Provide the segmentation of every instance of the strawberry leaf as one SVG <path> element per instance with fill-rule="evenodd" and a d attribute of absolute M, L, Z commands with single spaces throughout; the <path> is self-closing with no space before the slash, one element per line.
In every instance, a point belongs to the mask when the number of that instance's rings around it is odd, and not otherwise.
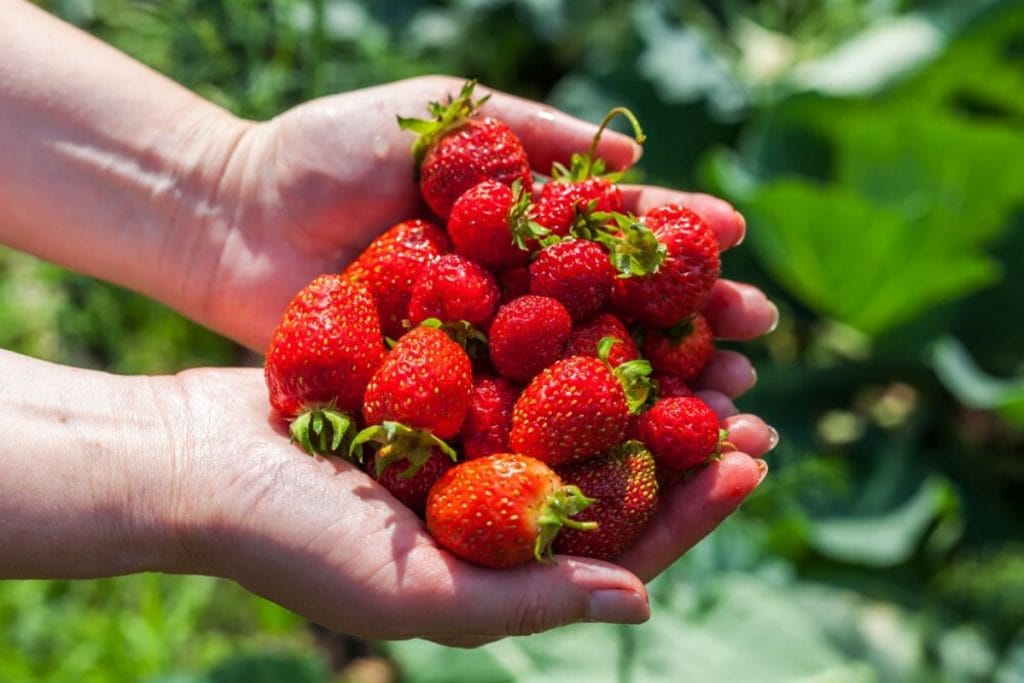
<path fill-rule="evenodd" d="M 317 407 L 308 409 L 299 414 L 290 424 L 289 429 L 292 441 L 300 445 L 309 455 L 322 455 L 337 454 L 344 451 L 342 445 L 349 436 L 354 424 L 349 416 L 330 407 Z"/>
<path fill-rule="evenodd" d="M 413 155 L 418 169 L 428 149 L 439 139 L 452 130 L 460 126 L 477 111 L 480 106 L 489 99 L 489 95 L 474 101 L 472 95 L 476 84 L 476 80 L 469 80 L 463 86 L 458 97 L 454 98 L 449 96 L 446 103 L 432 102 L 427 106 L 432 118 L 424 119 L 397 117 L 398 124 L 401 129 L 415 133 L 417 137 L 412 146 Z"/>

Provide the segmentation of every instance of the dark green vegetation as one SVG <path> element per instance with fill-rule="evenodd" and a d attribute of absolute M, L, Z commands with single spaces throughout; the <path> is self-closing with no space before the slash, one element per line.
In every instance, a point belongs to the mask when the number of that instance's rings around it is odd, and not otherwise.
<path fill-rule="evenodd" d="M 265 119 L 309 97 L 422 73 L 447 72 L 550 102 L 596 122 L 614 104 L 635 110 L 652 142 L 634 179 L 721 193 L 749 216 L 749 240 L 724 258 L 725 276 L 762 285 L 781 306 L 784 321 L 770 337 L 741 346 L 756 362 L 761 382 L 739 406 L 764 415 L 783 435 L 768 479 L 734 518 L 652 585 L 655 618 L 640 628 L 585 625 L 463 652 L 412 641 L 383 647 L 413 683 L 432 681 L 721 681 L 892 682 L 1024 681 L 1024 165 L 1024 7 L 1013 1 L 668 2 L 487 0 L 447 2 L 66 0 L 46 6 L 240 115 Z M 0 585 L 0 680 L 173 681 L 329 680 L 331 666 L 302 621 L 223 582 L 200 578 L 145 576 L 94 582 L 16 582 Z M 0 252 L 0 345 L 49 359 L 125 372 L 170 372 L 189 365 L 239 362 L 236 348 L 138 297 L 8 252 Z"/>

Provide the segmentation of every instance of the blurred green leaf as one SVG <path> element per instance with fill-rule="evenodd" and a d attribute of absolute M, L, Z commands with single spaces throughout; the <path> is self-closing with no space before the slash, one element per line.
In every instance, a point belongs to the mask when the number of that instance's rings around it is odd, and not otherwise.
<path fill-rule="evenodd" d="M 971 408 L 998 411 L 1005 419 L 1024 429 L 1024 376 L 1013 379 L 1001 379 L 990 376 L 980 369 L 964 347 L 955 338 L 946 337 L 939 340 L 932 346 L 929 359 L 940 381 L 962 404 Z"/>

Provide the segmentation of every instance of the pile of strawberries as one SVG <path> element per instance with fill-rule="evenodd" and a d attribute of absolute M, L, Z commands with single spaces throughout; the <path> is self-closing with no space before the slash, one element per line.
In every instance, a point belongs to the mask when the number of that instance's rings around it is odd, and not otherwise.
<path fill-rule="evenodd" d="M 537 188 L 523 144 L 501 120 L 480 116 L 470 81 L 457 97 L 429 105 L 430 119 L 398 119 L 403 128 L 417 133 L 413 162 L 423 197 L 434 217 L 409 219 L 382 233 L 344 272 L 319 276 L 298 293 L 285 312 L 266 354 L 265 372 L 272 407 L 290 424 L 291 436 L 309 453 L 349 457 L 422 518 L 438 543 L 467 561 L 499 568 L 564 553 L 611 559 L 622 553 L 651 517 L 663 490 L 719 454 L 726 437 L 714 412 L 688 389 L 714 352 L 713 335 L 701 312 L 721 269 L 716 237 L 698 215 L 679 205 L 660 206 L 639 217 L 626 212 L 618 180 L 594 154 L 602 132 L 615 115 L 626 116 L 640 141 L 644 136 L 631 112 L 617 107 L 603 121 L 588 152 L 575 155 L 569 168 L 557 164 Z"/>

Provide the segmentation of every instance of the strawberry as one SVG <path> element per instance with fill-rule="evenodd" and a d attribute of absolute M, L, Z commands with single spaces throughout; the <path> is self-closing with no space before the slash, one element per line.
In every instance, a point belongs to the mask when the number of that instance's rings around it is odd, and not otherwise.
<path fill-rule="evenodd" d="M 379 468 L 379 453 L 370 456 L 367 467 L 377 481 L 398 500 L 422 518 L 425 513 L 427 496 L 432 485 L 448 470 L 454 466 L 452 459 L 443 449 L 434 447 L 431 451 L 429 457 L 418 467 L 403 459 L 391 460 L 389 464 Z"/>
<path fill-rule="evenodd" d="M 492 274 L 471 261 L 457 254 L 446 254 L 424 265 L 411 291 L 409 306 L 409 320 L 415 326 L 429 318 L 435 318 L 445 322 L 465 321 L 474 326 L 483 327 L 487 325 L 495 312 L 500 294 L 496 280 Z"/>
<path fill-rule="evenodd" d="M 510 186 L 493 180 L 486 180 L 474 186 L 458 197 L 453 204 L 447 224 L 447 230 L 457 252 L 487 268 L 499 270 L 525 265 L 529 260 L 531 252 L 537 248 L 536 239 L 545 232 L 529 219 L 530 193 L 517 181 Z"/>
<path fill-rule="evenodd" d="M 570 238 L 543 248 L 529 267 L 530 294 L 552 297 L 563 304 L 573 320 L 577 322 L 589 318 L 607 306 L 615 280 L 615 272 L 606 252 L 598 243 L 586 240 Z"/>
<path fill-rule="evenodd" d="M 450 251 L 450 244 L 447 236 L 441 228 L 430 222 L 422 220 L 410 220 L 396 224 L 375 239 L 342 273 L 345 277 L 366 287 L 376 302 L 384 335 L 396 339 L 406 331 L 403 321 L 408 318 L 408 309 L 412 289 L 424 266 L 438 256 Z"/>
<path fill-rule="evenodd" d="M 637 346 L 623 322 L 612 313 L 602 313 L 574 326 L 562 357 L 577 355 L 598 357 L 599 342 L 606 337 L 610 337 L 618 342 L 611 346 L 608 355 L 608 361 L 613 368 L 625 362 L 638 359 L 640 355 Z"/>
<path fill-rule="evenodd" d="M 593 522 L 579 522 L 574 519 L 590 502 L 576 487 L 564 485 L 557 474 L 543 462 L 518 454 L 501 453 L 462 462 L 449 470 L 433 485 L 428 497 L 426 513 L 427 528 L 438 544 L 464 560 L 485 567 L 500 568 L 523 564 L 535 560 L 551 560 L 551 543 L 563 527 L 585 529 L 594 527 Z"/>
<path fill-rule="evenodd" d="M 644 380 L 650 366 L 644 361 L 634 361 L 620 365 L 613 370 L 606 360 L 610 343 L 602 342 L 601 357 L 575 356 L 557 361 L 537 375 L 525 388 L 514 406 L 509 442 L 512 450 L 540 459 L 555 467 L 607 451 L 622 442 L 626 434 L 630 417 L 646 400 L 649 387 Z"/>
<path fill-rule="evenodd" d="M 657 388 L 657 396 L 660 398 L 683 397 L 694 396 L 693 392 L 687 382 L 676 376 L 672 375 L 655 374 L 653 377 Z"/>
<path fill-rule="evenodd" d="M 646 215 L 643 221 L 664 248 L 664 259 L 654 272 L 617 279 L 612 296 L 613 305 L 620 311 L 645 324 L 657 327 L 670 327 L 690 318 L 702 309 L 720 272 L 720 264 L 717 241 L 713 232 L 699 216 L 686 208 L 676 205 L 665 205 L 654 209 Z"/>
<path fill-rule="evenodd" d="M 639 438 L 649 449 L 659 463 L 670 470 L 684 472 L 701 465 L 721 452 L 726 434 L 720 427 L 718 417 L 704 401 L 696 397 L 661 398 L 648 410 L 640 416 L 638 427 Z"/>
<path fill-rule="evenodd" d="M 562 304 L 552 298 L 526 294 L 499 308 L 490 328 L 490 356 L 495 368 L 500 375 L 513 382 L 523 384 L 560 357 L 571 333 L 572 323 L 570 316 Z"/>
<path fill-rule="evenodd" d="M 521 141 L 504 122 L 492 117 L 472 118 L 487 96 L 475 102 L 472 98 L 475 81 L 468 81 L 457 98 L 449 98 L 446 104 L 433 102 L 427 107 L 432 119 L 399 118 L 400 127 L 418 134 L 413 146 L 413 154 L 417 167 L 421 193 L 428 206 L 441 218 L 447 222 L 454 203 L 463 193 L 484 180 L 494 180 L 510 186 L 518 180 L 526 189 L 532 187 L 532 173 L 526 153 Z"/>
<path fill-rule="evenodd" d="M 512 410 L 520 391 L 518 387 L 499 377 L 481 376 L 475 381 L 468 411 L 462 426 L 461 435 L 464 458 L 470 459 L 501 452 L 508 452 L 508 437 L 511 426 Z"/>
<path fill-rule="evenodd" d="M 629 441 L 607 453 L 557 470 L 564 483 L 578 486 L 584 495 L 595 501 L 578 515 L 576 519 L 596 522 L 598 528 L 588 531 L 579 531 L 571 528 L 563 529 L 554 541 L 554 550 L 559 553 L 609 560 L 618 556 L 638 535 L 657 507 L 659 489 L 654 458 L 638 441 Z"/>
<path fill-rule="evenodd" d="M 309 283 L 290 302 L 275 330 L 267 352 L 264 369 L 271 405 L 291 422 L 290 432 L 308 453 L 337 451 L 351 424 L 350 416 L 359 412 L 364 389 L 386 355 L 377 312 L 370 294 L 361 286 L 353 284 L 338 275 L 322 275 Z"/>
<path fill-rule="evenodd" d="M 498 272 L 497 275 L 501 290 L 500 304 L 505 304 L 521 296 L 529 294 L 529 273 L 528 268 L 524 266 L 511 268 Z"/>
<path fill-rule="evenodd" d="M 692 318 L 671 328 L 650 328 L 642 329 L 643 340 L 642 345 L 644 357 L 648 359 L 656 373 L 675 377 L 684 382 L 691 382 L 698 377 L 714 353 L 715 347 L 713 334 L 705 317 L 700 313 Z"/>

